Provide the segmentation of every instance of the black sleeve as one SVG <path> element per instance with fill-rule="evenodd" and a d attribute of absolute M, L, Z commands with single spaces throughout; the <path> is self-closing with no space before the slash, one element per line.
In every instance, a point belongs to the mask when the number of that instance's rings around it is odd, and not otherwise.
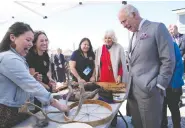
<path fill-rule="evenodd" d="M 74 51 L 72 55 L 71 56 L 70 60 L 73 61 L 77 61 L 78 59 L 78 51 Z"/>
<path fill-rule="evenodd" d="M 36 63 L 34 55 L 32 53 L 28 53 L 26 57 L 26 60 L 29 66 L 29 68 L 35 68 L 35 63 Z"/>
<path fill-rule="evenodd" d="M 62 60 L 62 65 L 66 64 L 64 63 L 66 62 L 63 54 L 61 54 Z"/>
<path fill-rule="evenodd" d="M 54 63 L 58 68 L 59 65 L 58 58 L 55 54 L 54 59 Z"/>
<path fill-rule="evenodd" d="M 94 61 L 95 59 L 95 53 L 93 51 L 92 55 Z"/>
<path fill-rule="evenodd" d="M 51 64 L 49 55 L 46 51 L 46 59 L 50 66 L 50 64 Z"/>
<path fill-rule="evenodd" d="M 44 55 L 45 59 L 48 64 L 48 67 L 47 67 L 49 71 L 49 67 L 51 63 L 50 62 L 50 58 L 47 52 L 45 52 Z"/>
<path fill-rule="evenodd" d="M 185 58 L 185 35 L 183 35 L 182 44 L 182 50 L 180 49 L 182 51 L 180 51 L 183 58 Z"/>
<path fill-rule="evenodd" d="M 57 60 L 56 55 L 54 55 L 53 59 L 54 57 L 54 61 L 55 65 L 57 62 L 56 58 Z"/>
<path fill-rule="evenodd" d="M 93 60 L 95 60 L 95 53 L 94 52 L 90 52 L 88 55 L 88 57 L 92 57 Z"/>

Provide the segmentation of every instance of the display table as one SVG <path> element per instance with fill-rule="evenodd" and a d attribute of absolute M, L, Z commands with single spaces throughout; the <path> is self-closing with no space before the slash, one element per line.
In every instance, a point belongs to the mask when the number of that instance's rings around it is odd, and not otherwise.
<path fill-rule="evenodd" d="M 34 126 L 36 122 L 34 117 L 30 117 L 30 118 L 26 120 L 20 124 L 14 127 L 15 128 L 34 128 Z M 114 104 L 110 104 L 112 108 L 113 116 L 114 117 L 116 114 L 116 112 L 117 114 L 122 103 L 116 103 Z M 53 119 L 59 120 L 59 118 L 61 122 L 62 121 L 64 120 L 63 114 L 56 113 L 54 114 L 50 114 L 49 117 Z M 56 128 L 61 126 L 62 125 L 64 124 L 58 124 L 54 122 L 49 122 L 49 125 L 46 127 L 44 128 Z M 110 126 L 111 122 L 114 119 L 112 118 L 110 121 L 105 124 L 97 126 L 96 128 L 108 128 Z M 56 110 L 56 109 L 50 106 L 51 107 L 46 108 L 46 111 L 52 111 Z M 40 116 L 41 116 L 43 115 L 39 112 L 39 113 L 36 114 Z M 61 100 L 59 101 L 63 103 L 65 101 Z"/>
<path fill-rule="evenodd" d="M 115 115 L 118 113 L 122 118 L 126 124 L 127 128 L 128 127 L 126 122 L 122 114 L 120 113 L 119 108 L 121 107 L 122 103 L 121 101 L 120 103 L 118 103 L 110 104 L 110 105 L 112 108 L 112 119 L 106 123 L 102 124 L 104 125 L 99 125 L 94 128 L 109 128 L 110 125 Z M 113 95 L 114 101 L 115 99 L 119 101 L 118 98 L 123 97 L 124 97 L 125 93 L 123 92 L 125 92 L 125 88 L 121 88 L 124 86 L 120 84 L 120 86 L 113 84 L 108 83 L 110 84 L 108 84 L 104 82 L 105 83 L 99 83 L 100 85 L 104 87 L 104 86 L 108 89 L 110 89 L 119 90 L 120 93 L 120 90 L 123 95 Z M 13 128 L 34 128 L 35 124 L 36 124 L 36 120 L 35 117 L 31 117 L 28 119 L 16 126 Z M 59 113 L 56 113 L 52 114 L 47 115 L 54 120 L 63 121 L 64 121 L 64 114 Z M 46 127 L 44 128 L 61 128 L 59 127 L 65 124 L 60 124 L 53 122 L 49 122 L 49 125 Z M 57 111 L 57 109 L 51 106 L 50 106 L 46 108 L 43 109 L 48 112 L 51 111 Z M 62 95 L 68 92 L 67 90 L 66 91 L 62 91 L 61 90 L 60 95 Z M 39 113 L 38 111 L 37 116 L 43 117 L 43 116 L 40 111 Z M 61 103 L 65 104 L 65 101 L 64 100 L 60 100 Z M 73 102 L 68 102 L 68 106 L 69 105 Z M 99 116 L 98 114 L 97 117 Z"/>

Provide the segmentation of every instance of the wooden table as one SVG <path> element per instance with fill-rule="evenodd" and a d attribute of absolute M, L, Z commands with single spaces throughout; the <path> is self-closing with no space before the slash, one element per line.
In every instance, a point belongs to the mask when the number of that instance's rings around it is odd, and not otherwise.
<path fill-rule="evenodd" d="M 13 128 L 34 128 L 35 120 L 35 118 L 34 117 L 30 117 L 30 118 L 18 125 Z M 123 103 L 116 103 L 114 104 L 110 104 L 112 108 L 113 116 L 113 117 L 117 114 L 115 113 L 118 113 L 119 109 L 122 104 Z M 58 124 L 53 122 L 49 122 L 49 125 L 46 127 L 44 128 L 57 128 L 57 127 L 62 125 L 63 124 Z M 53 114 L 49 116 L 52 117 L 54 119 L 60 119 L 61 121 L 64 120 L 63 115 L 59 114 Z M 113 119 L 113 118 L 107 123 L 102 125 L 100 125 L 94 128 L 108 128 L 110 126 L 111 122 Z M 46 109 L 49 110 L 56 110 L 56 109 L 50 106 Z M 65 102 L 62 100 L 60 100 L 60 102 Z M 40 111 L 39 113 L 36 114 L 41 115 Z"/>
<path fill-rule="evenodd" d="M 113 103 L 115 104 L 110 104 L 112 108 L 113 116 L 112 116 L 113 118 L 108 122 L 102 125 L 97 126 L 94 128 L 109 128 L 110 125 L 114 117 L 118 112 L 119 116 L 120 114 L 122 118 L 126 124 L 127 128 L 128 127 L 126 122 L 124 118 L 120 112 L 119 109 L 122 104 L 123 103 Z M 34 128 L 34 126 L 36 122 L 34 117 L 30 117 L 30 118 L 18 125 L 13 128 Z M 125 88 L 117 89 L 118 86 L 118 88 L 122 87 L 122 85 L 118 85 L 110 83 L 108 84 L 106 82 L 100 83 L 99 84 L 103 87 L 104 87 L 108 89 L 110 89 L 111 86 L 111 89 L 121 90 L 122 94 L 125 90 Z M 63 122 L 64 118 L 63 114 L 58 114 L 56 113 L 48 116 L 55 120 L 60 119 L 61 122 L 62 120 Z M 64 124 L 58 124 L 54 122 L 49 122 L 49 125 L 46 127 L 44 128 L 56 128 Z M 57 109 L 50 106 L 46 109 L 49 111 L 53 111 L 57 110 Z M 60 102 L 64 104 L 65 102 L 64 100 L 60 100 Z M 41 116 L 42 116 L 40 111 L 39 113 L 36 113 Z M 61 95 L 62 94 L 67 92 L 63 91 L 62 91 Z M 70 102 L 69 103 L 70 105 Z"/>

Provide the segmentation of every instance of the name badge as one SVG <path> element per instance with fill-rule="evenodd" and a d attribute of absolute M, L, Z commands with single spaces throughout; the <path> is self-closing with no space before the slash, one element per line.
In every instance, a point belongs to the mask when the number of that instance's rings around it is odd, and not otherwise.
<path fill-rule="evenodd" d="M 91 70 L 88 66 L 83 72 L 86 76 L 91 72 Z"/>

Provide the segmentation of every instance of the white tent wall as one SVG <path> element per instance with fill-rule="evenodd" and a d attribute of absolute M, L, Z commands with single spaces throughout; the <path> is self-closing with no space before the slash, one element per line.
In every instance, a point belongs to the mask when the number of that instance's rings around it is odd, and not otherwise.
<path fill-rule="evenodd" d="M 122 5 L 122 1 L 109 1 L 101 0 L 97 1 L 83 0 L 82 1 L 76 0 L 31 0 L 24 1 L 18 0 L 17 1 L 11 0 L 7 0 L 0 4 L 0 41 L 10 25 L 17 21 L 21 21 L 30 24 L 34 30 L 42 30 L 46 32 L 50 41 L 50 46 L 49 44 L 50 49 L 55 49 L 59 47 L 63 49 L 69 49 L 74 50 L 74 45 L 77 49 L 80 41 L 83 37 L 88 37 L 91 41 L 93 45 L 94 49 L 103 44 L 104 33 L 107 29 L 111 29 L 115 30 L 115 32 L 118 38 L 118 42 L 125 47 L 129 46 L 128 45 L 128 34 L 127 30 L 123 29 L 118 20 L 117 15 L 119 9 Z M 111 10 L 115 17 L 110 17 L 108 14 Z M 110 19 L 115 19 L 113 23 Z M 46 19 L 42 18 L 47 15 Z"/>

